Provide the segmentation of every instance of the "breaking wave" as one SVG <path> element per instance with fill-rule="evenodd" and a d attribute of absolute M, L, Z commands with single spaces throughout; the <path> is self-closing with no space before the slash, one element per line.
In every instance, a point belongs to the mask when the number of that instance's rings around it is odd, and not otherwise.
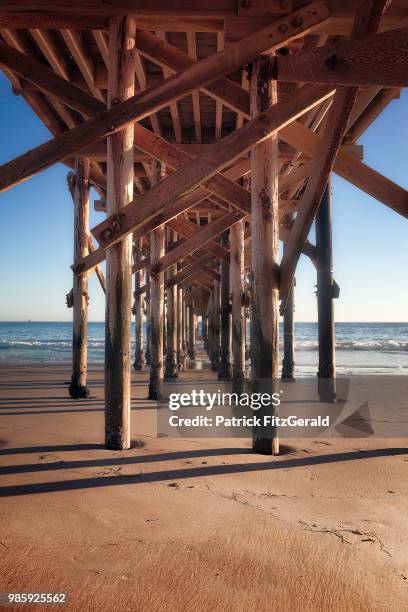
<path fill-rule="evenodd" d="M 336 341 L 336 350 L 353 351 L 395 352 L 397 353 L 404 352 L 408 352 L 408 341 L 402 340 L 381 340 L 377 341 L 373 340 L 365 341 L 352 341 L 349 340 L 345 341 Z M 296 349 L 300 351 L 314 351 L 318 350 L 318 344 L 314 341 L 300 341 L 296 343 Z"/>

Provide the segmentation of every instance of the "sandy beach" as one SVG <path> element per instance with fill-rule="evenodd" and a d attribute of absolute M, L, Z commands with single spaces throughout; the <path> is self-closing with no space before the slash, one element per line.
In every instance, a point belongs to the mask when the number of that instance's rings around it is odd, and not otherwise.
<path fill-rule="evenodd" d="M 74 401 L 68 398 L 66 384 L 70 375 L 69 364 L 2 365 L 0 372 L 1 437 L 1 504 L 0 569 L 2 591 L 69 592 L 69 610 L 246 610 L 261 607 L 267 610 L 405 610 L 408 594 L 408 525 L 406 519 L 408 488 L 408 448 L 406 440 L 314 439 L 284 441 L 280 457 L 268 457 L 252 454 L 249 440 L 187 440 L 155 438 L 155 404 L 145 400 L 148 372 L 133 374 L 132 449 L 120 453 L 103 449 L 103 372 L 100 365 L 89 368 L 91 399 Z M 186 372 L 182 378 L 197 377 L 197 372 Z M 204 370 L 200 376 L 212 376 Z"/>

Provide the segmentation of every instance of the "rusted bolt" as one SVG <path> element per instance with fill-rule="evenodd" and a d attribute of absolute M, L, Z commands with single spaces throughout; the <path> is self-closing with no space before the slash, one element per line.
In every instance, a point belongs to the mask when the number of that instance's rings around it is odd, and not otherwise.
<path fill-rule="evenodd" d="M 289 27 L 285 24 L 281 24 L 278 28 L 278 31 L 283 34 L 287 32 L 288 28 Z"/>
<path fill-rule="evenodd" d="M 112 234 L 111 230 L 107 229 L 102 234 L 102 239 L 106 241 L 109 240 Z"/>
<path fill-rule="evenodd" d="M 302 17 L 298 16 L 292 20 L 292 25 L 295 27 L 300 27 L 302 25 L 303 21 Z"/>

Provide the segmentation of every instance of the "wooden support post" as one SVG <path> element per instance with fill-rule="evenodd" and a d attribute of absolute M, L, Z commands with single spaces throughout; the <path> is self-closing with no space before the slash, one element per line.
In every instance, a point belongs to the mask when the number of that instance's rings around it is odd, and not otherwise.
<path fill-rule="evenodd" d="M 70 396 L 75 399 L 89 397 L 89 391 L 87 387 L 87 330 L 88 304 L 89 300 L 88 293 L 88 278 L 89 274 L 86 272 L 79 276 L 73 275 L 73 330 L 72 353 L 72 376 L 69 391 Z M 75 173 L 68 174 L 68 181 L 73 187 L 74 219 L 74 261 L 77 261 L 88 254 L 89 224 L 89 159 L 77 157 L 75 161 Z"/>
<path fill-rule="evenodd" d="M 150 279 L 149 281 L 150 275 L 146 270 L 146 277 L 145 275 L 146 284 L 148 284 L 148 288 L 146 292 L 145 305 L 146 329 L 146 342 L 145 361 L 146 365 L 150 365 L 150 358 L 151 332 L 150 334 L 151 326 L 151 312 L 150 289 Z"/>
<path fill-rule="evenodd" d="M 325 401 L 333 401 L 335 397 L 335 332 L 333 290 L 332 247 L 332 218 L 330 184 L 330 180 L 326 187 L 316 218 L 317 277 L 318 325 L 319 363 L 318 370 L 320 398 Z"/>
<path fill-rule="evenodd" d="M 211 353 L 210 357 L 212 370 L 217 372 L 219 368 L 220 354 L 220 302 L 219 283 L 215 280 L 214 285 L 212 305 L 212 342 Z"/>
<path fill-rule="evenodd" d="M 187 353 L 188 353 L 187 349 L 188 327 L 188 310 L 187 306 L 186 293 L 185 289 L 183 289 L 183 318 L 182 335 L 183 357 L 183 372 L 186 368 L 187 360 Z"/>
<path fill-rule="evenodd" d="M 164 366 L 165 357 L 167 353 L 167 312 L 165 295 L 164 293 L 163 302 L 163 368 Z M 166 284 L 167 272 L 163 275 L 163 288 L 164 290 Z"/>
<path fill-rule="evenodd" d="M 143 284 L 143 269 L 139 269 L 134 273 L 135 281 L 134 308 L 135 324 L 135 358 L 133 366 L 135 370 L 142 370 L 145 362 L 143 339 L 143 295 L 138 294 L 138 290 Z M 140 263 L 142 259 L 142 246 L 143 242 L 140 238 L 135 241 L 133 248 L 133 256 L 134 264 L 136 265 Z"/>
<path fill-rule="evenodd" d="M 161 272 L 150 279 L 150 375 L 148 399 L 155 400 L 160 400 L 162 395 L 163 367 L 164 356 L 163 347 L 164 313 L 164 273 Z M 165 229 L 163 225 L 150 232 L 150 259 L 152 265 L 164 256 L 165 246 Z M 152 170 L 153 185 L 157 185 L 164 176 L 164 168 L 160 162 L 153 161 Z"/>
<path fill-rule="evenodd" d="M 167 339 L 166 364 L 165 373 L 165 378 L 178 378 L 177 346 L 177 335 L 178 313 L 178 305 L 177 301 L 178 295 L 177 284 L 167 289 L 167 327 L 166 325 Z M 169 269 L 167 275 L 167 280 L 170 280 L 176 276 L 177 272 L 177 264 L 173 264 Z M 169 229 L 170 237 L 168 244 L 177 241 L 177 234 Z"/>
<path fill-rule="evenodd" d="M 211 358 L 213 343 L 213 292 L 211 292 L 208 299 L 207 308 L 207 345 L 206 350 L 211 363 Z"/>
<path fill-rule="evenodd" d="M 184 367 L 183 342 L 183 289 L 176 284 L 177 294 L 177 368 L 178 372 L 183 371 Z M 180 263 L 178 266 L 178 270 L 182 269 L 181 268 Z"/>
<path fill-rule="evenodd" d="M 294 371 L 295 367 L 294 342 L 295 335 L 294 324 L 294 289 L 296 285 L 295 277 L 288 294 L 283 313 L 283 350 L 284 354 L 282 364 L 282 380 L 289 381 L 295 381 Z M 287 215 L 284 219 L 284 224 L 293 224 L 293 220 L 292 215 Z M 285 243 L 283 248 L 285 253 L 287 247 Z"/>
<path fill-rule="evenodd" d="M 251 150 L 251 199 L 252 251 L 251 255 L 252 275 L 251 281 L 252 295 L 251 347 L 253 362 L 252 367 L 254 379 L 261 381 L 268 381 L 268 392 L 273 393 L 274 383 L 279 375 L 279 278 L 278 255 L 279 225 L 278 218 L 278 175 L 279 169 L 277 132 L 266 140 Z M 251 69 L 250 87 L 251 117 L 254 118 L 277 102 L 277 83 L 272 79 L 274 60 L 274 56 L 265 56 L 253 62 Z M 261 426 L 253 429 L 253 449 L 263 454 L 279 454 L 279 444 L 276 428 Z M 262 408 L 257 414 L 263 419 Z M 272 407 L 265 414 L 271 414 Z"/>
<path fill-rule="evenodd" d="M 202 319 L 202 333 L 203 347 L 205 351 L 207 351 L 208 339 L 208 323 L 207 314 L 203 312 Z"/>
<path fill-rule="evenodd" d="M 218 374 L 218 379 L 230 379 L 232 374 L 231 365 L 231 317 L 230 294 L 230 264 L 222 260 L 220 262 L 221 275 L 220 288 L 220 317 L 221 333 L 220 356 L 220 364 Z M 229 232 L 227 229 L 221 236 L 220 244 L 227 249 L 229 238 Z"/>
<path fill-rule="evenodd" d="M 233 386 L 233 391 L 238 392 L 242 392 L 242 383 L 245 376 L 245 327 L 244 272 L 244 221 L 240 221 L 232 226 L 230 232 L 230 280 L 232 296 L 232 346 L 233 364 L 232 368 Z"/>
<path fill-rule="evenodd" d="M 189 334 L 188 351 L 188 355 L 191 360 L 196 360 L 196 315 L 194 309 L 194 300 L 190 297 L 188 307 L 189 322 L 188 327 Z"/>
<path fill-rule="evenodd" d="M 295 278 L 288 295 L 283 316 L 284 317 L 283 324 L 283 335 L 284 333 L 283 341 L 284 355 L 282 363 L 282 380 L 289 381 L 295 381 L 294 370 L 295 372 L 294 349 L 294 339 L 295 335 L 294 330 L 294 294 Z"/>
<path fill-rule="evenodd" d="M 131 259 L 131 235 L 108 250 L 106 258 L 106 302 L 105 345 L 105 444 L 108 449 L 126 449 L 130 447 L 130 355 L 131 333 L 131 292 L 132 288 Z M 135 71 L 135 48 L 136 23 L 132 17 L 117 17 L 110 19 L 109 41 L 108 106 L 112 107 L 134 95 Z M 107 215 L 119 214 L 133 198 L 134 165 L 133 160 L 133 125 L 129 125 L 107 138 Z"/>

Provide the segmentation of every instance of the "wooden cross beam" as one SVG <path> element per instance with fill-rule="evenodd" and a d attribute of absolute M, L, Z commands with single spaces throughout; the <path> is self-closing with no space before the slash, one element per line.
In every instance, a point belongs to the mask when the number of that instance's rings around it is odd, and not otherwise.
<path fill-rule="evenodd" d="M 190 191 L 215 175 L 224 167 L 248 151 L 256 144 L 266 139 L 271 133 L 280 129 L 332 95 L 332 89 L 327 86 L 305 86 L 299 90 L 298 94 L 289 100 L 284 100 L 245 124 L 239 129 L 222 139 L 212 147 L 210 151 L 197 157 L 149 191 L 140 196 L 138 200 L 126 206 L 120 216 L 110 217 L 94 228 L 92 232 L 102 247 L 107 248 L 120 240 L 160 211 L 164 211 L 168 205 L 176 200 L 183 194 Z"/>
<path fill-rule="evenodd" d="M 201 228 L 196 224 L 186 219 L 178 218 L 170 220 L 167 224 L 173 230 L 187 238 L 193 238 L 201 232 Z M 213 240 L 210 240 L 203 245 L 206 250 L 214 256 L 227 262 L 228 264 L 230 257 L 229 251 Z"/>
<path fill-rule="evenodd" d="M 103 103 L 73 84 L 60 77 L 34 60 L 4 43 L 0 43 L 0 61 L 11 67 L 17 73 L 23 75 L 40 88 L 61 100 L 69 106 L 89 116 L 104 109 Z M 334 169 L 341 176 L 364 190 L 372 196 L 403 215 L 406 204 L 406 191 L 367 166 L 345 155 L 345 149 L 341 148 Z M 280 137 L 297 148 L 314 157 L 317 146 L 311 149 L 312 138 L 319 143 L 319 137 L 300 123 L 296 122 L 280 131 Z M 223 175 L 231 180 L 235 180 L 250 169 L 249 160 L 244 160 L 237 165 L 238 172 L 229 170 Z M 106 188 L 106 178 L 99 172 L 97 177 L 95 169 L 91 169 L 91 177 L 94 182 Z M 168 155 L 167 162 L 171 156 L 174 147 L 167 142 L 166 149 L 160 147 L 160 156 Z M 227 91 L 230 81 L 224 79 L 224 91 Z M 247 99 L 248 108 L 246 112 L 249 113 L 249 99 Z M 156 155 L 159 149 L 156 145 Z M 197 191 L 197 197 L 201 194 Z M 97 261 L 103 261 L 103 257 Z"/>
<path fill-rule="evenodd" d="M 323 83 L 341 85 L 374 85 L 384 87 L 403 87 L 408 85 L 408 27 L 367 36 L 360 39 L 344 40 L 327 44 L 321 47 L 307 49 L 297 54 L 276 58 L 277 79 L 290 82 Z"/>
<path fill-rule="evenodd" d="M 369 195 L 403 216 L 408 218 L 408 191 L 376 171 L 366 164 L 352 157 L 340 148 L 334 162 L 333 170 L 337 174 L 356 186 Z M 296 124 L 286 126 L 279 134 L 281 138 L 313 159 L 318 155 L 323 142 L 323 137 L 315 133 L 297 121 Z"/>
<path fill-rule="evenodd" d="M 185 282 L 198 273 L 202 273 L 212 280 L 219 280 L 219 274 L 207 265 L 214 261 L 214 256 L 207 254 L 203 256 L 183 267 L 183 269 L 174 276 L 167 280 L 165 284 L 166 289 Z M 150 282 L 137 289 L 134 293 L 135 297 L 145 294 L 150 289 Z"/>
<path fill-rule="evenodd" d="M 170 252 L 165 254 L 158 262 L 151 266 L 151 275 L 155 276 L 169 268 L 173 264 L 177 262 L 197 250 L 207 242 L 227 229 L 236 222 L 245 217 L 245 215 L 239 211 L 235 210 L 214 221 L 200 229 L 198 233 L 178 247 Z"/>
<path fill-rule="evenodd" d="M 282 300 L 282 311 L 285 310 L 287 297 L 291 287 L 300 253 L 309 233 L 314 218 L 319 206 L 349 121 L 358 92 L 358 88 L 339 86 L 326 119 L 318 153 L 315 159 L 313 169 L 302 198 L 298 213 L 291 231 L 290 239 L 284 252 L 281 263 L 280 294 Z M 352 34 L 352 38 L 363 36 L 377 30 L 380 22 L 383 11 L 388 0 L 363 0 L 356 15 Z"/>
<path fill-rule="evenodd" d="M 368 166 L 352 158 L 346 151 L 345 145 L 341 145 L 334 169 L 334 171 L 347 180 L 360 188 L 376 199 L 404 215 L 408 195 L 406 191 Z M 194 59 L 168 43 L 164 43 L 148 32 L 142 32 L 137 39 L 136 43 L 141 53 L 152 61 L 171 68 L 176 71 L 184 70 L 188 67 L 194 65 Z M 224 77 L 209 84 L 203 90 L 215 99 L 220 100 L 230 108 L 248 118 L 250 114 L 249 103 L 249 93 L 237 84 Z M 310 138 L 319 139 L 319 136 L 307 128 L 300 122 L 295 121 L 280 131 L 279 137 L 295 147 L 314 157 L 316 153 L 310 153 L 305 146 L 300 146 L 299 139 L 294 139 L 293 135 L 297 132 L 311 134 Z M 249 160 L 243 162 L 250 169 Z"/>
<path fill-rule="evenodd" d="M 326 22 L 329 14 L 325 4 L 318 1 L 237 42 L 193 65 L 182 72 L 166 80 L 158 87 L 148 89 L 104 111 L 55 138 L 33 149 L 0 167 L 0 190 L 5 190 L 73 154 L 100 138 L 110 135 L 122 129 L 131 123 L 142 119 L 166 106 L 171 102 L 179 99 L 215 80 L 230 73 L 246 64 L 265 51 L 275 50 L 300 36 L 308 33 L 319 24 Z"/>

